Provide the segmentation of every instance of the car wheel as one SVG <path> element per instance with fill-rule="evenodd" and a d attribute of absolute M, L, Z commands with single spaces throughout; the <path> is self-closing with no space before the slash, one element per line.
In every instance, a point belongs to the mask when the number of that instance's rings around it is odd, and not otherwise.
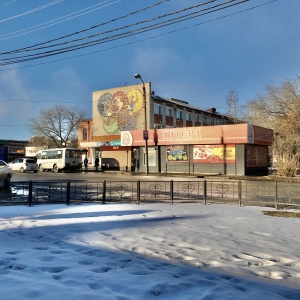
<path fill-rule="evenodd" d="M 56 174 L 59 170 L 58 171 L 58 166 L 56 165 L 54 165 L 53 169 Z"/>
<path fill-rule="evenodd" d="M 4 182 L 5 186 L 9 186 L 11 181 L 11 176 L 9 175 L 8 174 Z"/>
<path fill-rule="evenodd" d="M 26 172 L 25 171 L 25 170 L 22 166 L 20 169 L 21 174 L 22 173 Z"/>
<path fill-rule="evenodd" d="M 37 173 L 38 171 L 39 170 L 35 170 L 34 173 Z"/>
<path fill-rule="evenodd" d="M 44 172 L 44 169 L 42 165 L 40 165 L 39 168 L 40 172 Z"/>

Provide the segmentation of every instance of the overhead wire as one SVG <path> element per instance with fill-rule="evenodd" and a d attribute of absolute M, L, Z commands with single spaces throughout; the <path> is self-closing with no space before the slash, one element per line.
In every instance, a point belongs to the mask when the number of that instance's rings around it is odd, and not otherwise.
<path fill-rule="evenodd" d="M 14 0 L 9 2 L 8 2 L 0 5 L 0 7 L 2 7 L 17 1 L 18 0 Z"/>
<path fill-rule="evenodd" d="M 65 1 L 63 0 L 56 0 L 52 2 L 36 8 L 22 13 L 5 19 L 1 20 L 0 19 L 0 23 L 1 23 L 12 20 L 13 19 L 18 18 L 25 15 L 30 14 L 43 9 L 59 3 Z"/>
<path fill-rule="evenodd" d="M 9 70 L 11 70 L 21 68 L 26 68 L 45 64 L 58 62 L 60 61 L 72 59 L 78 57 L 80 57 L 97 53 L 110 50 L 117 48 L 126 46 L 141 42 L 155 38 L 165 35 L 184 30 L 189 29 L 189 28 L 199 26 L 204 24 L 207 23 L 225 18 L 241 13 L 261 7 L 272 3 L 277 1 L 279 0 L 271 0 L 264 3 L 257 5 L 241 10 L 212 19 L 202 22 L 191 25 L 177 29 L 173 30 L 163 33 L 158 34 L 154 36 L 134 41 L 128 42 L 129 43 L 113 46 L 108 48 L 95 51 L 77 55 L 64 58 L 50 61 L 51 62 L 43 62 L 29 65 L 25 66 L 20 66 L 13 68 L 6 69 L 2 69 L 2 71 Z"/>
<path fill-rule="evenodd" d="M 110 3 L 106 4 L 104 4 L 113 0 L 107 0 L 100 3 L 96 4 L 80 10 L 49 21 L 26 28 L 12 32 L 0 35 L 0 40 L 5 40 L 14 38 L 20 36 L 35 32 L 67 21 L 81 16 L 106 7 L 117 3 L 122 1 L 124 0 L 116 0 Z"/>
<path fill-rule="evenodd" d="M 247 2 L 252 0 L 243 0 L 236 3 L 233 3 L 226 6 L 226 4 L 238 1 L 236 0 L 229 0 L 223 3 L 193 12 L 174 18 L 170 19 L 147 26 L 128 31 L 99 39 L 75 45 L 33 54 L 26 55 L 10 58 L 3 59 L 0 61 L 0 65 L 4 65 L 32 60 L 60 54 L 81 49 L 103 43 L 109 42 L 123 38 L 160 28 L 172 25 L 173 24 L 185 21 L 197 17 L 212 13 L 221 10 L 234 6 Z M 130 26 L 136 26 L 136 24 L 140 25 L 146 22 L 154 21 L 159 19 L 164 18 L 170 14 L 153 18 L 149 20 L 144 21 L 133 24 Z M 108 32 L 116 31 L 125 28 L 118 28 Z M 36 50 L 40 50 L 38 49 L 31 49 L 31 51 Z M 208 3 L 206 1 L 203 5 Z M 46 49 L 50 49 L 47 46 Z M 69 43 L 66 42 L 62 44 Z M 100 33 L 99 35 L 104 34 Z M 125 26 L 126 27 L 130 25 Z"/>
<path fill-rule="evenodd" d="M 128 14 L 124 15 L 121 16 L 99 24 L 91 26 L 91 27 L 80 30 L 60 37 L 43 42 L 29 46 L 18 49 L 11 51 L 0 53 L 0 55 L 4 54 L 8 54 L 21 52 L 32 48 L 50 43 L 63 39 L 88 31 L 92 30 L 96 28 L 110 24 L 120 20 L 123 19 L 130 17 L 141 12 L 144 12 L 155 7 L 171 0 L 163 0 L 154 4 L 132 12 Z M 211 0 L 208 2 L 216 1 L 218 0 Z"/>

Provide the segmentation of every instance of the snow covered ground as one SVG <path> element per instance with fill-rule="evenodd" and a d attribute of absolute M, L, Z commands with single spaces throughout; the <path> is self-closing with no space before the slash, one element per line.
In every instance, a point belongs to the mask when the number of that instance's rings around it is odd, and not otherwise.
<path fill-rule="evenodd" d="M 273 210 L 259 207 L 240 207 L 228 205 L 176 204 L 138 204 L 86 204 L 67 206 L 63 205 L 15 206 L 0 207 L 0 277 L 0 299 L 116 299 L 120 300 L 131 299 L 271 299 L 300 299 L 300 218 L 282 218 L 263 215 L 261 210 Z"/>

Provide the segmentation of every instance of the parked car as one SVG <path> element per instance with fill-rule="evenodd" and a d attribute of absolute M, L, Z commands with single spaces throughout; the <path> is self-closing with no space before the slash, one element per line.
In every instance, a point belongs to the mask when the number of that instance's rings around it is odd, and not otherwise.
<path fill-rule="evenodd" d="M 16 159 L 10 163 L 9 164 L 9 168 L 10 166 L 13 171 L 19 171 L 22 173 L 29 171 L 38 172 L 38 166 L 37 162 L 34 159 L 30 158 L 18 158 Z"/>
<path fill-rule="evenodd" d="M 7 163 L 1 160 L 0 161 L 0 182 L 4 182 L 5 185 L 9 185 L 10 183 L 11 178 L 13 173 L 12 170 Z"/>

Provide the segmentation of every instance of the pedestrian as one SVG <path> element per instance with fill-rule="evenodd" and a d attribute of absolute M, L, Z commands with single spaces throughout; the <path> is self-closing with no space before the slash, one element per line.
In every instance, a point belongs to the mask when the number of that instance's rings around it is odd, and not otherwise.
<path fill-rule="evenodd" d="M 135 172 L 136 162 L 136 160 L 133 156 L 131 166 L 131 172 Z"/>
<path fill-rule="evenodd" d="M 95 161 L 95 168 L 97 172 L 98 170 L 99 164 L 99 160 L 98 156 L 96 156 Z"/>
<path fill-rule="evenodd" d="M 87 155 L 84 160 L 84 165 L 86 171 L 88 167 L 88 160 Z"/>

